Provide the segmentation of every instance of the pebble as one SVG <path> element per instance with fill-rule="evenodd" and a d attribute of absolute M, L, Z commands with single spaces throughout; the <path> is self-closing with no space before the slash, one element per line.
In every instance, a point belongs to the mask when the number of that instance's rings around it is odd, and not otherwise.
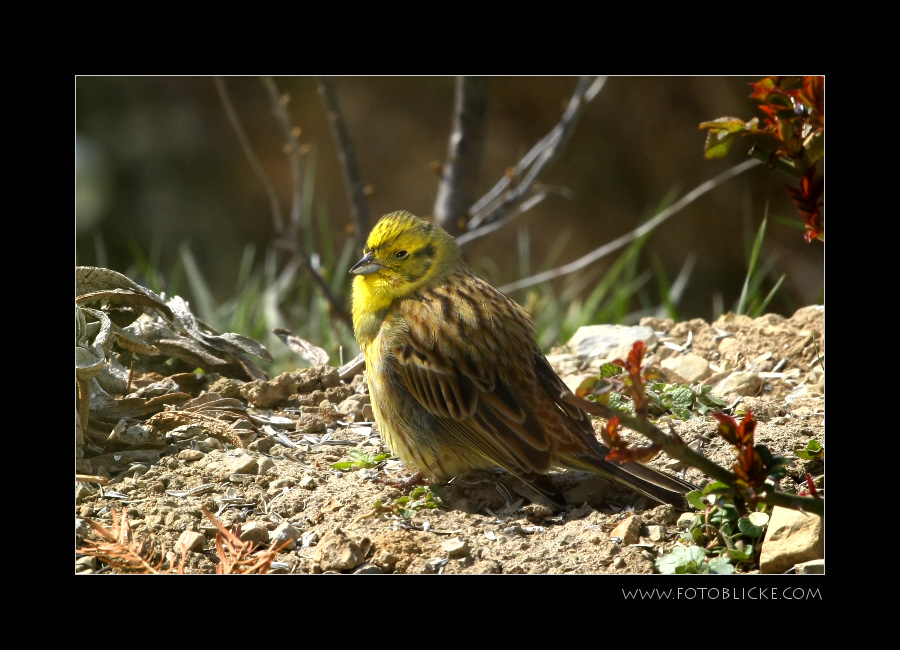
<path fill-rule="evenodd" d="M 176 548 L 181 549 L 182 543 L 184 543 L 188 551 L 200 551 L 205 547 L 207 540 L 204 534 L 195 531 L 185 530 L 180 536 L 176 545 Z"/>
<path fill-rule="evenodd" d="M 257 521 L 252 521 L 243 525 L 241 529 L 240 539 L 246 542 L 267 543 L 269 540 L 269 531 L 265 523 Z"/>
<path fill-rule="evenodd" d="M 467 541 L 458 537 L 455 537 L 442 542 L 442 550 L 450 557 L 466 557 L 469 553 L 469 547 Z"/>
<path fill-rule="evenodd" d="M 666 530 L 664 526 L 654 525 L 648 527 L 648 538 L 652 541 L 656 542 L 665 540 L 666 536 Z"/>
<path fill-rule="evenodd" d="M 640 517 L 633 515 L 624 520 L 616 526 L 616 527 L 611 533 L 609 537 L 620 538 L 625 545 L 637 543 L 640 535 L 640 529 L 642 526 L 642 521 Z"/>
<path fill-rule="evenodd" d="M 279 547 L 283 544 L 287 543 L 282 550 L 286 551 L 290 551 L 297 547 L 297 542 L 300 538 L 301 533 L 293 526 L 288 522 L 281 522 L 274 530 L 269 533 L 269 541 L 273 547 Z"/>
<path fill-rule="evenodd" d="M 96 571 L 98 567 L 98 562 L 96 557 L 92 556 L 84 556 L 77 559 L 75 563 L 75 573 L 86 573 Z"/>

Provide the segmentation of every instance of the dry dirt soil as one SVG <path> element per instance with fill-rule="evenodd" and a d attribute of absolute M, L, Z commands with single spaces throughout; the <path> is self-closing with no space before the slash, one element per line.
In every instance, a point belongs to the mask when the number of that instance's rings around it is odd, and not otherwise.
<path fill-rule="evenodd" d="M 677 512 L 591 474 L 568 472 L 553 475 L 571 503 L 564 513 L 531 504 L 519 482 L 499 472 L 464 475 L 436 489 L 447 507 L 417 509 L 411 518 L 400 518 L 397 501 L 411 490 L 387 486 L 383 481 L 410 475 L 396 460 L 383 460 L 370 468 L 334 469 L 334 463 L 353 460 L 351 452 L 374 456 L 386 452 L 371 419 L 363 374 L 341 381 L 336 367 L 316 366 L 265 382 L 240 382 L 222 378 L 192 386 L 193 405 L 221 399 L 246 411 L 226 421 L 225 433 L 214 424 L 156 421 L 158 440 L 146 450 L 135 444 L 91 457 L 93 473 L 110 478 L 109 485 L 76 483 L 76 572 L 112 573 L 107 563 L 79 555 L 87 539 L 97 539 L 84 522 L 85 518 L 109 526 L 113 509 L 128 516 L 135 537 L 175 550 L 184 531 L 195 532 L 183 569 L 187 573 L 216 573 L 216 529 L 200 509 L 202 505 L 227 526 L 240 525 L 244 537 L 260 540 L 264 550 L 274 530 L 298 537 L 295 548 L 277 553 L 272 573 L 543 574 L 645 574 L 657 572 L 654 560 L 681 539 Z M 709 384 L 735 370 L 746 370 L 762 378 L 754 395 L 743 396 L 739 405 L 758 416 L 757 440 L 775 453 L 789 456 L 813 439 L 824 445 L 824 307 L 806 307 L 789 319 L 771 314 L 757 319 L 727 315 L 715 322 L 644 320 L 672 341 L 690 342 L 690 352 L 711 361 L 720 372 L 705 382 Z M 716 421 L 709 416 L 671 422 L 679 435 L 717 463 L 730 468 L 735 461 L 734 450 L 718 436 Z M 644 537 L 629 545 L 610 534 L 624 517 L 638 512 L 646 535 L 647 526 L 665 526 L 664 539 Z M 795 457 L 779 487 L 799 489 L 806 476 L 824 474 L 823 460 L 805 461 Z M 659 343 L 648 360 L 657 362 L 680 352 Z M 710 481 L 697 470 L 689 467 L 685 478 L 701 487 Z M 663 455 L 650 463 L 669 472 L 679 468 Z M 754 572 L 755 566 L 739 565 L 738 573 Z M 236 432 L 244 449 L 231 443 Z M 737 395 L 722 396 L 731 406 Z M 376 501 L 389 508 L 376 511 Z"/>

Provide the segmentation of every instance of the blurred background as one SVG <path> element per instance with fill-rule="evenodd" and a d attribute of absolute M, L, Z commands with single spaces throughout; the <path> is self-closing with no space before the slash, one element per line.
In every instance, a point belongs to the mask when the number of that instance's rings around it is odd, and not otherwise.
<path fill-rule="evenodd" d="M 260 77 L 223 77 L 230 103 L 225 103 L 213 77 L 76 77 L 76 264 L 111 268 L 158 292 L 185 297 L 197 315 L 216 329 L 257 337 L 276 357 L 271 373 L 302 366 L 269 331 L 282 326 L 326 350 L 334 364 L 358 353 L 349 328 L 297 260 L 296 247 L 304 251 L 337 299 L 349 306 L 350 267 L 361 255 L 363 236 L 355 241 L 349 198 L 334 141 L 315 77 L 274 77 L 274 83 L 301 149 L 294 176 L 277 107 Z M 473 242 L 466 252 L 470 265 L 497 287 L 571 261 L 631 231 L 702 183 L 745 160 L 747 147 L 740 141 L 723 161 L 705 161 L 700 123 L 724 116 L 762 119 L 747 85 L 759 77 L 611 77 L 585 108 L 569 140 L 541 181 L 552 190 L 542 202 L 501 228 Z M 544 350 L 568 338 L 578 325 L 600 322 L 635 322 L 644 314 L 710 321 L 735 308 L 749 269 L 750 252 L 768 207 L 768 221 L 751 286 L 757 310 L 789 316 L 799 307 L 824 301 L 824 243 L 804 241 L 802 222 L 783 185 L 797 183 L 761 164 L 727 181 L 678 212 L 638 244 L 617 251 L 568 276 L 509 293 L 535 317 Z M 455 77 L 334 77 L 334 85 L 359 162 L 372 220 L 402 208 L 427 219 L 432 213 L 452 125 Z M 476 199 L 486 192 L 559 122 L 578 81 L 577 77 L 491 77 L 484 154 L 476 184 Z M 291 244 L 277 228 L 269 182 L 284 219 L 296 205 L 301 233 Z M 248 156 L 227 110 L 233 110 L 254 160 Z M 783 275 L 783 282 L 763 309 L 762 302 Z"/>

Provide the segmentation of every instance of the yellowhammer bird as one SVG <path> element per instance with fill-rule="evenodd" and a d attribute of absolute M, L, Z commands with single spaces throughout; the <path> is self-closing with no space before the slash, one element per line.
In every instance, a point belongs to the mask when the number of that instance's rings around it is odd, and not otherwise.
<path fill-rule="evenodd" d="M 604 460 L 609 450 L 596 439 L 588 414 L 559 398 L 568 391 L 535 342 L 535 328 L 524 309 L 478 276 L 463 261 L 460 249 L 450 233 L 405 211 L 384 215 L 369 235 L 362 259 L 353 267 L 352 316 L 356 339 L 364 353 L 374 415 L 384 441 L 398 457 L 433 481 L 446 481 L 463 472 L 502 467 L 563 508 L 567 499 L 546 473 L 555 467 L 591 471 L 626 485 L 654 499 L 686 510 L 684 494 L 696 487 L 637 463 L 618 465 Z"/>

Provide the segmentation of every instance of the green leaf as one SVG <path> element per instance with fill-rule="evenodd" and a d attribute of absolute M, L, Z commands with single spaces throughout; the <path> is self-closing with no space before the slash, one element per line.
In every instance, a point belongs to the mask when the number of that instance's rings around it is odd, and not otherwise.
<path fill-rule="evenodd" d="M 742 517 L 738 521 L 738 528 L 743 535 L 754 538 L 760 537 L 763 533 L 763 527 L 752 523 L 749 518 Z"/>
<path fill-rule="evenodd" d="M 736 573 L 734 567 L 726 557 L 718 557 L 711 560 L 710 559 L 709 566 L 710 573 L 723 575 Z"/>
<path fill-rule="evenodd" d="M 675 419 L 683 421 L 690 420 L 693 416 L 692 412 L 688 409 L 684 409 L 675 407 L 670 408 L 671 413 Z"/>
<path fill-rule="evenodd" d="M 685 547 L 677 543 L 670 553 L 656 560 L 655 563 L 661 573 L 666 574 L 704 573 L 708 572 L 708 566 L 705 562 L 706 554 L 702 547 L 697 546 L 689 547 Z"/>
<path fill-rule="evenodd" d="M 353 463 L 346 461 L 341 461 L 335 463 L 331 465 L 332 468 L 340 470 L 347 470 L 353 467 Z"/>
<path fill-rule="evenodd" d="M 752 560 L 754 553 L 754 549 L 752 544 L 746 544 L 741 540 L 737 540 L 733 548 L 724 549 L 724 554 L 733 561 L 738 562 Z"/>
<path fill-rule="evenodd" d="M 690 505 L 699 510 L 706 510 L 707 506 L 703 499 L 703 494 L 698 490 L 694 490 L 690 492 L 685 497 Z"/>
<path fill-rule="evenodd" d="M 689 387 L 682 385 L 677 385 L 673 390 L 667 391 L 667 395 L 671 401 L 673 408 L 677 408 L 689 410 L 692 406 L 695 400 L 696 393 Z"/>
<path fill-rule="evenodd" d="M 656 565 L 661 574 L 673 575 L 677 573 L 677 569 L 680 565 L 679 559 L 675 557 L 674 552 L 655 560 Z"/>
<path fill-rule="evenodd" d="M 704 494 L 714 494 L 719 492 L 723 490 L 730 491 L 731 488 L 726 484 L 722 482 L 718 481 L 714 481 L 706 486 L 703 490 Z"/>
<path fill-rule="evenodd" d="M 726 406 L 726 402 L 708 392 L 713 388 L 710 386 L 704 386 L 701 393 L 697 398 L 701 403 L 710 408 L 722 408 Z"/>
<path fill-rule="evenodd" d="M 599 376 L 603 378 L 618 376 L 624 372 L 623 368 L 614 364 L 610 363 L 605 363 L 601 365 L 600 370 Z"/>

